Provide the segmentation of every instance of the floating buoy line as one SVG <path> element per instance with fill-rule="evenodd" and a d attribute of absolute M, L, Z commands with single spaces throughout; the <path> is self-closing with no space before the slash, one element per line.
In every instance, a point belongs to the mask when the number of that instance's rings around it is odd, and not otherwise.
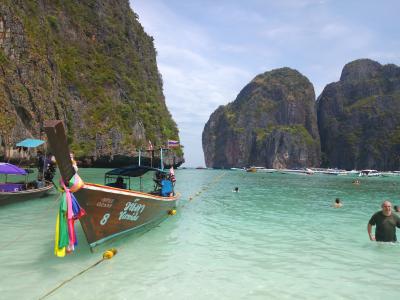
<path fill-rule="evenodd" d="M 202 194 L 202 192 L 205 192 L 219 181 L 220 181 L 223 176 L 225 176 L 226 172 L 223 172 L 223 173 L 219 175 L 214 177 L 212 181 L 206 185 L 203 186 L 200 190 L 193 194 L 188 197 L 188 199 L 189 201 L 182 205 L 181 208 L 184 208 L 189 202 L 194 200 L 194 199 Z"/>

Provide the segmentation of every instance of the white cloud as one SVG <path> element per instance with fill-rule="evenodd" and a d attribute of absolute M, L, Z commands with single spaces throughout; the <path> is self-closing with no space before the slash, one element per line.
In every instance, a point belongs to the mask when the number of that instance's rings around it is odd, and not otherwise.
<path fill-rule="evenodd" d="M 296 69 L 309 78 L 314 85 L 317 97 L 327 83 L 339 80 L 341 70 L 346 63 L 359 58 L 371 58 L 383 63 L 400 63 L 399 48 L 396 19 L 393 12 L 400 10 L 400 2 L 385 0 L 375 5 L 359 5 L 354 1 L 286 0 L 281 1 L 269 0 L 250 0 L 246 2 L 232 0 L 210 1 L 206 0 L 199 2 L 164 0 L 137 0 L 132 2 L 133 9 L 139 16 L 139 20 L 148 34 L 153 36 L 158 55 L 157 60 L 164 83 L 164 90 L 167 105 L 180 130 L 181 143 L 185 145 L 185 155 L 190 167 L 204 164 L 202 153 L 201 136 L 204 125 L 213 111 L 220 105 L 233 101 L 241 89 L 259 73 L 286 66 Z M 383 9 L 384 5 L 391 7 L 390 11 Z"/>

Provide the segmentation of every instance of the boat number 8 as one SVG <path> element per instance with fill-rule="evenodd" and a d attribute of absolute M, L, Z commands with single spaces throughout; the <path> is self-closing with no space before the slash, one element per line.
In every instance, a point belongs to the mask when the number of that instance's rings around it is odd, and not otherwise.
<path fill-rule="evenodd" d="M 103 217 L 100 222 L 101 225 L 105 225 L 107 222 L 110 216 L 109 212 L 108 214 L 107 212 Z"/>

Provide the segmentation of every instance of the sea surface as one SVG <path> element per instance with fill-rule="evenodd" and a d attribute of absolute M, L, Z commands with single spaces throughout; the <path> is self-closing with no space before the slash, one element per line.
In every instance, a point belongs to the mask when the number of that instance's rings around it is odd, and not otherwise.
<path fill-rule="evenodd" d="M 0 207 L 0 299 L 195 299 L 399 299 L 400 259 L 400 243 L 379 243 L 368 241 L 367 223 L 372 214 L 379 210 L 382 200 L 389 199 L 400 205 L 400 177 L 362 178 L 359 186 L 352 184 L 355 177 L 347 176 L 252 173 L 227 170 L 200 170 L 185 169 L 176 171 L 176 190 L 182 195 L 176 214 L 148 232 L 126 236 L 101 247 L 92 253 L 87 244 L 80 225 L 76 225 L 79 243 L 76 252 L 62 259 L 53 255 L 54 228 L 58 206 L 57 191 L 47 197 Z M 79 169 L 81 176 L 87 182 L 103 183 L 104 169 Z M 113 247 L 119 251 L 112 259 L 100 262 L 104 251 Z M 342 198 L 344 205 L 340 210 L 330 207 L 336 197 Z M 236 186 L 240 188 L 238 193 L 232 192 Z"/>

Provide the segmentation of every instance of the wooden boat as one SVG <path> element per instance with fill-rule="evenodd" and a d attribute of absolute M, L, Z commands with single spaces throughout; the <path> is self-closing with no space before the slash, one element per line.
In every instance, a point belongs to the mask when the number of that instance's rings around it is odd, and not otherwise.
<path fill-rule="evenodd" d="M 7 163 L 0 163 L 0 173 L 6 176 L 5 182 L 0 183 L 0 205 L 12 203 L 19 201 L 29 200 L 46 196 L 52 189 L 54 185 L 50 182 L 46 182 L 30 181 L 28 179 L 29 172 L 14 165 Z M 23 181 L 15 182 L 7 182 L 7 175 L 12 175 L 23 176 L 25 177 Z"/>
<path fill-rule="evenodd" d="M 161 169 L 146 167 L 140 165 L 112 170 L 105 177 L 105 185 L 90 183 L 84 183 L 83 187 L 74 194 L 79 204 L 87 213 L 79 219 L 80 222 L 90 247 L 94 247 L 108 240 L 127 233 L 137 231 L 145 227 L 151 226 L 160 222 L 173 212 L 176 207 L 177 197 L 172 188 L 172 192 L 168 195 L 162 196 L 156 186 L 155 190 L 148 192 L 144 192 L 140 190 L 132 190 L 123 186 L 117 187 L 106 185 L 107 181 L 113 176 L 119 177 L 132 178 L 136 177 L 140 180 L 142 175 L 148 172 L 153 172 L 171 182 L 171 178 L 168 173 Z M 66 183 L 76 174 L 72 164 L 64 128 L 62 121 L 48 121 L 45 125 L 45 131 L 48 137 L 48 142 L 55 156 L 62 177 Z"/>

